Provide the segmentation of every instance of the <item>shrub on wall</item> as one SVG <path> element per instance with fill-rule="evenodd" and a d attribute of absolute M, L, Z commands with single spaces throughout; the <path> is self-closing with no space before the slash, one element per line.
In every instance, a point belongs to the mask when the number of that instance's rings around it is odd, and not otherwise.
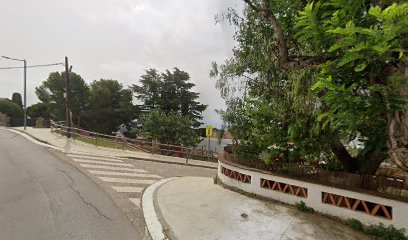
<path fill-rule="evenodd" d="M 12 118 L 22 118 L 23 115 L 22 110 L 16 103 L 11 101 L 7 99 L 3 99 L 1 100 L 0 101 L 0 112 L 7 115 Z"/>

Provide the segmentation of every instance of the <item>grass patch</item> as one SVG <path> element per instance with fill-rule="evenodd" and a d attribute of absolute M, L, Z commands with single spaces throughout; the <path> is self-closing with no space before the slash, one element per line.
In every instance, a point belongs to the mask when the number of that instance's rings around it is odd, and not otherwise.
<path fill-rule="evenodd" d="M 310 207 L 309 207 L 304 203 L 306 202 L 301 201 L 300 202 L 296 202 L 295 205 L 296 209 L 302 212 L 310 213 L 314 213 L 314 209 Z"/>
<path fill-rule="evenodd" d="M 385 226 L 385 225 L 381 223 L 377 225 L 373 225 L 365 226 L 359 220 L 355 219 L 352 218 L 347 220 L 346 224 L 351 228 L 358 231 L 363 232 L 368 235 L 375 237 L 376 239 L 391 240 L 408 240 L 408 238 L 405 234 L 406 230 L 404 228 L 402 229 L 398 229 L 393 226 L 394 225 Z"/>
<path fill-rule="evenodd" d="M 77 135 L 73 137 L 75 138 L 73 139 L 77 140 L 90 144 L 99 146 L 104 147 L 111 148 L 115 148 L 122 149 L 123 147 L 123 143 L 121 142 L 116 143 L 112 141 L 106 140 L 102 138 L 100 138 L 97 140 L 93 138 L 88 138 L 83 136 L 79 136 Z M 128 149 L 127 147 L 124 148 Z"/>
<path fill-rule="evenodd" d="M 362 231 L 364 230 L 364 226 L 361 221 L 360 221 L 356 219 L 352 218 L 353 219 L 349 219 L 346 221 L 346 225 L 354 230 L 358 231 Z"/>

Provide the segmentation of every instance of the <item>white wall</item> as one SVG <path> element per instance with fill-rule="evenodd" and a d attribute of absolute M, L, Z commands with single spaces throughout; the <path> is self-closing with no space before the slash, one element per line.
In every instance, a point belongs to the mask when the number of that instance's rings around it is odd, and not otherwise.
<path fill-rule="evenodd" d="M 340 189 L 322 185 L 305 182 L 263 173 L 242 169 L 219 161 L 218 170 L 218 178 L 226 185 L 232 187 L 261 196 L 280 201 L 285 203 L 294 204 L 301 201 L 305 202 L 307 206 L 312 207 L 315 211 L 345 219 L 354 218 L 359 220 L 366 225 L 383 223 L 383 224 L 387 225 L 391 224 L 398 228 L 406 228 L 408 231 L 408 203 L 393 200 L 357 192 Z M 392 220 L 378 216 L 373 216 L 364 212 L 353 210 L 328 204 L 322 203 L 322 192 L 326 192 L 338 195 L 365 201 L 392 207 Z M 307 198 L 297 196 L 261 187 L 261 178 L 307 188 L 308 190 Z M 251 183 L 243 183 L 237 180 L 224 175 L 221 171 L 222 167 L 223 166 L 228 169 L 251 176 Z"/>

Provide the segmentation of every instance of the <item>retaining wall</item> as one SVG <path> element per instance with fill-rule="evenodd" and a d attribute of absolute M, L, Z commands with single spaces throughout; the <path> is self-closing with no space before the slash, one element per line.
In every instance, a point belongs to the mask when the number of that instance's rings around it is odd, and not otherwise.
<path fill-rule="evenodd" d="M 354 218 L 359 220 L 366 225 L 382 223 L 386 225 L 391 224 L 398 228 L 406 228 L 408 231 L 408 203 L 398 201 L 353 191 L 336 188 L 268 174 L 235 166 L 224 162 L 219 161 L 218 168 L 218 178 L 226 185 L 232 187 L 254 194 L 286 203 L 290 204 L 294 204 L 301 201 L 305 202 L 307 206 L 312 207 L 315 211 L 345 219 Z"/>

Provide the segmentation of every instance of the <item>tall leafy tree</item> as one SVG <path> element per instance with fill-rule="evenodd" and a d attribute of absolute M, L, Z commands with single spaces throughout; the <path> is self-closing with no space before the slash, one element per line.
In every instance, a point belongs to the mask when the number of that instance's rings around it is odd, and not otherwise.
<path fill-rule="evenodd" d="M 158 109 L 154 109 L 144 116 L 143 115 L 141 122 L 143 127 L 137 132 L 142 135 L 148 139 L 155 140 L 165 144 L 178 145 L 182 144 L 185 146 L 195 146 L 198 142 L 199 138 L 195 130 L 191 128 L 192 120 L 178 112 L 166 112 L 162 110 Z"/>
<path fill-rule="evenodd" d="M 51 117 L 55 120 L 65 120 L 65 101 L 64 97 L 65 87 L 65 72 L 51 72 L 49 76 L 35 91 L 38 98 L 44 103 L 48 104 L 49 106 Z M 70 109 L 72 113 L 72 118 L 74 122 L 79 117 L 84 115 L 88 102 L 89 92 L 89 88 L 81 76 L 73 72 L 70 72 L 70 96 L 69 94 Z"/>
<path fill-rule="evenodd" d="M 41 117 L 42 118 L 49 119 L 50 117 L 49 104 L 47 103 L 37 103 L 32 105 L 27 108 L 27 115 L 31 117 L 32 118 L 37 118 Z"/>
<path fill-rule="evenodd" d="M 21 110 L 23 107 L 22 98 L 20 93 L 13 93 L 12 96 L 12 101 L 16 103 L 19 107 L 20 105 Z"/>
<path fill-rule="evenodd" d="M 243 15 L 231 10 L 218 17 L 222 20 L 226 18 L 239 27 L 235 37 L 238 43 L 234 50 L 234 57 L 219 66 L 215 63 L 211 72 L 213 77 L 218 77 L 217 86 L 230 104 L 224 116 L 234 130 L 240 125 L 245 125 L 247 131 L 241 129 L 235 133 L 242 137 L 244 145 L 250 145 L 254 154 L 258 153 L 258 158 L 268 162 L 277 157 L 282 157 L 287 160 L 320 158 L 326 149 L 330 149 L 346 171 L 365 174 L 373 174 L 384 159 L 388 156 L 401 167 L 406 168 L 408 129 L 406 101 L 407 71 L 406 62 L 407 4 L 396 1 L 383 2 L 362 0 L 297 1 L 243 0 L 247 5 Z M 347 143 L 356 139 L 363 142 L 363 147 L 355 156 L 347 150 Z M 237 98 L 233 91 L 240 88 L 243 95 Z M 231 117 L 236 113 L 242 113 L 241 117 Z"/>
<path fill-rule="evenodd" d="M 160 109 L 167 113 L 173 112 L 177 112 L 192 119 L 193 127 L 198 127 L 202 118 L 202 113 L 206 108 L 207 106 L 198 102 L 199 94 L 191 90 L 196 85 L 188 81 L 191 79 L 188 73 L 180 70 L 175 67 L 173 71 L 166 70 L 164 73 L 160 73 L 155 69 L 147 70 L 145 74 L 141 76 L 140 85 L 133 84 L 130 88 L 134 91 L 136 98 L 142 102 L 141 108 L 146 111 L 149 111 L 153 109 Z"/>
<path fill-rule="evenodd" d="M 117 80 L 101 79 L 101 80 L 92 82 L 90 86 L 89 106 L 87 110 L 86 121 L 86 126 L 88 129 L 103 133 L 110 134 L 117 129 L 120 124 L 130 125 L 131 121 L 136 117 L 136 109 L 132 102 L 132 91 L 129 89 L 124 89 L 122 84 L 120 84 Z"/>

